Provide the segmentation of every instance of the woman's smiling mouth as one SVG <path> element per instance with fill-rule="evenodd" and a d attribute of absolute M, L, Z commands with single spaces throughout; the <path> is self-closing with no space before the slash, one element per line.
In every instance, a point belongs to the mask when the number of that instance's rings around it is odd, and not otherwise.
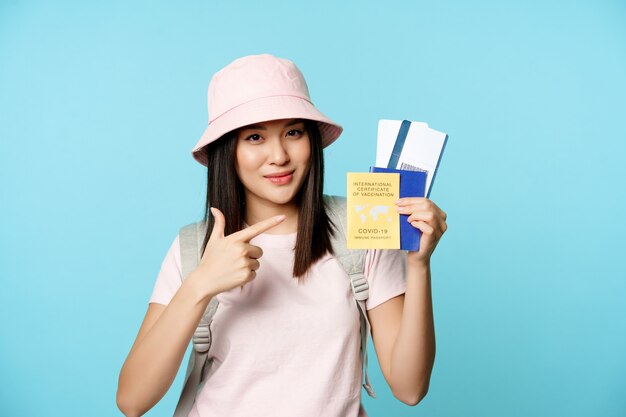
<path fill-rule="evenodd" d="M 293 173 L 296 171 L 290 171 L 282 172 L 266 175 L 264 177 L 274 184 L 279 185 L 283 185 L 287 184 L 291 182 L 293 178 Z"/>

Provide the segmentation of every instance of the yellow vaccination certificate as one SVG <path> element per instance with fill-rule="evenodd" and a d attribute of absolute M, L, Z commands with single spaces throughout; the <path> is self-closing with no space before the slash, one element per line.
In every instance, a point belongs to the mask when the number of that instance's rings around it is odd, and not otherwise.
<path fill-rule="evenodd" d="M 347 246 L 351 249 L 400 249 L 400 216 L 396 210 L 395 201 L 400 198 L 399 190 L 400 176 L 396 173 L 347 173 Z"/>

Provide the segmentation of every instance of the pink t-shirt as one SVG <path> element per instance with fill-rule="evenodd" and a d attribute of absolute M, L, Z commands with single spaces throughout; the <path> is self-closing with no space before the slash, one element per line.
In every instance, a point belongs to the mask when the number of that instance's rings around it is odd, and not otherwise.
<path fill-rule="evenodd" d="M 296 233 L 284 235 L 261 234 L 250 242 L 262 248 L 263 252 L 256 278 L 242 289 L 238 288 L 217 295 L 219 305 L 211 325 L 213 340 L 208 354 L 211 361 L 206 372 L 206 382 L 197 395 L 190 417 L 211 416 L 246 417 L 252 416 L 297 417 L 326 417 L 367 416 L 361 404 L 362 374 L 360 355 L 360 333 L 358 308 L 353 297 L 348 276 L 335 258 L 329 254 L 314 264 L 304 282 L 300 284 L 292 274 Z M 366 306 L 369 310 L 392 298 L 405 292 L 405 252 L 398 250 L 372 250 L 367 254 L 365 272 L 370 288 Z M 182 279 L 179 242 L 177 236 L 165 257 L 149 302 L 167 305 L 181 285 Z"/>

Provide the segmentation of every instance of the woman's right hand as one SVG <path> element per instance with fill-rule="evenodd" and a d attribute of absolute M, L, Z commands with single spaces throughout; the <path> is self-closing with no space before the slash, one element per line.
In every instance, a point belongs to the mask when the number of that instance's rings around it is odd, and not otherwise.
<path fill-rule="evenodd" d="M 225 219 L 223 213 L 217 208 L 212 207 L 211 212 L 215 218 L 214 226 L 200 262 L 189 278 L 195 281 L 207 296 L 211 297 L 220 293 L 248 283 L 256 277 L 256 271 L 260 265 L 259 260 L 262 255 L 262 248 L 249 244 L 249 241 L 260 234 L 284 221 L 286 215 L 278 215 L 260 222 L 224 237 Z"/>

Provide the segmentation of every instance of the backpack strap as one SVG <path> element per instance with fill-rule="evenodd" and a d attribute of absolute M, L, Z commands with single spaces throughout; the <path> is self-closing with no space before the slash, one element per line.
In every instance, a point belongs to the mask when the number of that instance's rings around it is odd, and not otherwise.
<path fill-rule="evenodd" d="M 370 381 L 367 369 L 368 358 L 367 343 L 371 329 L 367 314 L 365 302 L 369 296 L 369 285 L 364 275 L 366 250 L 352 249 L 347 248 L 346 232 L 347 228 L 346 201 L 346 197 L 332 196 L 325 195 L 324 199 L 326 206 L 328 215 L 335 227 L 335 232 L 331 239 L 334 255 L 350 278 L 351 286 L 353 293 L 360 314 L 361 355 L 364 381 L 363 386 L 366 391 L 372 398 L 377 398 Z"/>
<path fill-rule="evenodd" d="M 193 348 L 190 354 L 183 388 L 173 417 L 187 417 L 191 410 L 198 390 L 201 386 L 211 343 L 211 337 L 210 324 L 218 306 L 218 301 L 215 296 L 209 303 L 192 337 Z M 179 234 L 179 240 L 181 256 L 181 265 L 183 282 L 200 262 L 202 245 L 206 230 L 206 223 L 202 221 L 182 227 Z"/>

